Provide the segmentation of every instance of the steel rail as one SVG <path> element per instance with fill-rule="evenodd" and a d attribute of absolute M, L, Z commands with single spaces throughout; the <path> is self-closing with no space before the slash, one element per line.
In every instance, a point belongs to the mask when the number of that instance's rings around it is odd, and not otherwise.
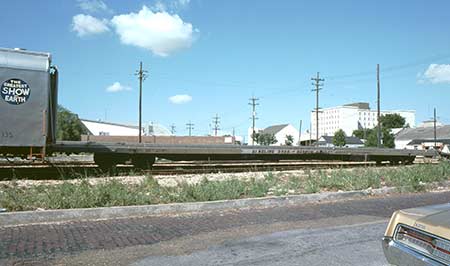
<path fill-rule="evenodd" d="M 253 172 L 270 171 L 286 171 L 312 169 L 347 168 L 358 167 L 372 167 L 377 165 L 376 162 L 350 162 L 328 161 L 324 162 L 292 161 L 270 162 L 236 162 L 216 162 L 212 161 L 208 163 L 188 162 L 175 163 L 171 162 L 159 162 L 154 164 L 151 170 L 137 170 L 131 165 L 118 165 L 114 174 L 121 174 L 130 175 L 130 171 L 135 171 L 131 174 L 171 175 L 194 174 L 221 173 Z M 106 175 L 93 162 L 86 164 L 31 164 L 27 165 L 25 164 L 10 166 L 0 165 L 0 180 L 17 179 L 54 179 L 75 178 L 83 176 L 102 176 Z M 383 166 L 390 165 L 389 162 L 383 162 Z"/>

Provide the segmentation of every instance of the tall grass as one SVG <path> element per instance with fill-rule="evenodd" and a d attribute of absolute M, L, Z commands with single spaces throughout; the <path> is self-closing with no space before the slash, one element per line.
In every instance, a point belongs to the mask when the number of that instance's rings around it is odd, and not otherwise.
<path fill-rule="evenodd" d="M 215 200 L 236 199 L 250 197 L 261 197 L 266 195 L 271 185 L 276 181 L 268 174 L 267 178 L 260 180 L 252 179 L 248 181 L 244 181 L 233 179 L 222 181 L 210 181 L 206 178 L 198 184 L 190 184 L 184 183 L 176 187 L 164 187 L 159 185 L 158 182 L 151 177 L 147 177 L 144 181 L 139 184 L 135 185 L 124 184 L 115 180 L 110 180 L 93 185 L 84 179 L 77 183 L 66 182 L 56 185 L 41 185 L 24 188 L 18 186 L 13 183 L 7 186 L 3 185 L 0 189 L 0 207 L 5 208 L 10 211 L 34 210 L 38 208 L 53 209 L 87 208 L 98 207 L 153 204 L 180 202 L 211 201 Z"/>
<path fill-rule="evenodd" d="M 319 171 L 302 176 L 291 175 L 287 178 L 276 176 L 272 173 L 267 173 L 263 179 L 252 179 L 248 180 L 228 179 L 224 181 L 211 181 L 206 178 L 196 184 L 183 183 L 175 187 L 164 187 L 159 185 L 157 181 L 150 176 L 140 183 L 132 185 L 122 183 L 113 179 L 91 185 L 86 178 L 80 178 L 80 182 L 66 182 L 56 185 L 37 185 L 25 188 L 17 186 L 14 182 L 0 186 L 0 207 L 12 211 L 34 210 L 38 208 L 53 209 L 85 208 L 169 203 L 176 202 L 184 202 L 207 201 L 244 198 L 251 197 L 261 197 L 269 195 L 280 195 L 306 193 L 316 193 L 322 191 L 357 190 L 371 188 L 378 188 L 385 185 L 399 187 L 401 191 L 423 191 L 428 183 L 449 180 L 450 176 L 450 163 L 444 162 L 437 165 L 417 165 L 408 167 L 390 168 L 364 168 L 353 170 Z"/>

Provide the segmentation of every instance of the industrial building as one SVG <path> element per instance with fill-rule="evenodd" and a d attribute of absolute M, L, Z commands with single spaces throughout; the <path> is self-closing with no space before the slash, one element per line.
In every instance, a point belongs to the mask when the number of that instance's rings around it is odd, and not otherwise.
<path fill-rule="evenodd" d="M 405 128 L 399 131 L 395 136 L 395 149 L 405 149 L 424 150 L 434 148 L 444 151 L 444 152 L 449 150 L 450 140 L 450 125 L 443 125 L 440 123 L 436 123 L 436 142 L 435 144 L 434 133 L 435 135 L 434 122 L 426 121 L 415 128 Z"/>
<path fill-rule="evenodd" d="M 132 143 L 138 141 L 139 130 L 138 126 L 129 125 L 100 121 L 81 119 L 81 121 L 88 131 L 88 135 L 81 135 L 81 141 L 88 141 L 116 143 Z M 239 143 L 240 138 L 229 136 L 173 136 L 164 126 L 151 122 L 142 127 L 142 143 L 165 144 L 232 144 Z"/>
<path fill-rule="evenodd" d="M 348 136 L 352 135 L 354 130 L 368 128 L 366 129 L 373 128 L 377 125 L 377 110 L 370 109 L 369 103 L 361 102 L 356 103 L 352 103 L 334 107 L 319 109 L 319 136 L 333 136 L 337 130 L 342 129 L 346 134 Z M 405 123 L 411 127 L 415 126 L 415 110 L 393 110 L 387 111 L 385 110 L 381 111 L 381 115 L 394 114 L 398 114 L 405 118 Z M 315 110 L 311 112 L 311 135 L 314 140 L 316 137 L 316 112 Z"/>
<path fill-rule="evenodd" d="M 89 135 L 98 136 L 139 136 L 139 128 L 138 126 L 107 122 L 103 121 L 99 121 L 84 119 L 79 119 L 88 131 Z M 169 136 L 171 135 L 170 131 L 163 126 L 155 123 L 150 122 L 142 127 L 142 135 L 148 135 Z"/>

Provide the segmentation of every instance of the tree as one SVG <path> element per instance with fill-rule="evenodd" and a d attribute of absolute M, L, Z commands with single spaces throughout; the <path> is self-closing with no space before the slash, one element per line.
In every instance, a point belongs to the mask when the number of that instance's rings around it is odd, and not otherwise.
<path fill-rule="evenodd" d="M 368 129 L 366 132 L 365 146 L 368 147 L 377 147 L 377 131 L 373 129 Z"/>
<path fill-rule="evenodd" d="M 292 145 L 294 141 L 294 139 L 292 135 L 286 135 L 285 144 L 287 146 L 292 146 Z"/>
<path fill-rule="evenodd" d="M 78 117 L 78 116 L 62 106 L 58 106 L 57 115 L 57 121 L 56 136 L 57 140 L 70 140 L 77 141 L 81 140 L 81 134 L 87 134 L 87 130 Z"/>
<path fill-rule="evenodd" d="M 382 146 L 388 148 L 395 148 L 395 136 L 391 132 L 391 128 L 401 128 L 410 126 L 405 124 L 405 118 L 404 118 L 398 114 L 388 114 L 380 117 L 381 128 L 382 140 Z M 365 139 L 365 147 L 377 147 L 377 127 L 376 127 L 372 129 L 359 129 L 353 131 L 353 135 L 361 139 Z"/>
<path fill-rule="evenodd" d="M 253 140 L 257 143 L 261 145 L 269 145 L 277 143 L 277 139 L 276 139 L 274 134 L 266 133 L 256 133 L 252 135 Z"/>
<path fill-rule="evenodd" d="M 260 133 L 256 132 L 254 132 L 251 136 L 252 140 L 257 143 L 258 143 L 258 141 Z"/>
<path fill-rule="evenodd" d="M 401 128 L 405 127 L 405 118 L 398 114 L 387 114 L 380 117 L 380 121 L 382 126 L 382 128 L 386 128 L 390 129 L 395 128 Z"/>
<path fill-rule="evenodd" d="M 393 134 L 391 132 L 390 134 L 390 129 L 386 128 L 382 128 L 382 135 L 383 145 L 381 146 L 388 148 L 394 148 L 395 146 L 395 141 L 394 143 L 395 138 Z M 368 147 L 377 147 L 377 130 L 375 129 L 368 129 L 366 133 L 367 133 L 367 137 L 365 142 L 365 146 Z"/>
<path fill-rule="evenodd" d="M 340 129 L 334 133 L 333 142 L 334 146 L 340 147 L 345 146 L 346 142 L 346 137 L 345 132 L 341 129 Z"/>
<path fill-rule="evenodd" d="M 358 130 L 354 130 L 352 134 L 354 136 L 360 139 L 365 139 L 365 134 L 364 129 L 356 129 Z M 366 132 L 367 134 L 367 130 L 366 128 Z"/>
<path fill-rule="evenodd" d="M 395 138 L 394 134 L 392 134 L 390 129 L 384 128 L 383 127 L 382 132 L 383 147 L 390 148 L 395 148 Z"/>

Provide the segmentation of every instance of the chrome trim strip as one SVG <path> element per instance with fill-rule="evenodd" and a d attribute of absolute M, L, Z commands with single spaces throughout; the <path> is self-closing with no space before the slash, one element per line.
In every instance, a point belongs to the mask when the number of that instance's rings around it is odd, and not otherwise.
<path fill-rule="evenodd" d="M 424 266 L 428 265 L 435 266 L 440 266 L 447 265 L 435 260 L 416 251 L 402 244 L 397 242 L 390 237 L 383 237 L 382 241 L 382 245 L 383 251 L 388 262 L 392 264 L 400 266 L 404 265 L 411 266 Z"/>
<path fill-rule="evenodd" d="M 432 234 L 424 231 L 420 229 L 404 224 L 398 223 L 400 224 L 397 224 L 393 237 L 394 236 L 392 240 L 397 244 L 408 248 L 409 249 L 414 251 L 424 256 L 432 259 L 441 263 L 444 263 L 444 265 L 450 265 L 448 264 L 449 262 L 448 261 L 444 261 L 443 259 L 436 256 L 432 254 L 427 254 L 411 246 L 409 246 L 399 242 L 397 238 L 398 232 L 401 226 L 402 227 L 407 228 L 430 237 L 437 239 L 450 244 L 450 241 L 446 239 Z"/>

